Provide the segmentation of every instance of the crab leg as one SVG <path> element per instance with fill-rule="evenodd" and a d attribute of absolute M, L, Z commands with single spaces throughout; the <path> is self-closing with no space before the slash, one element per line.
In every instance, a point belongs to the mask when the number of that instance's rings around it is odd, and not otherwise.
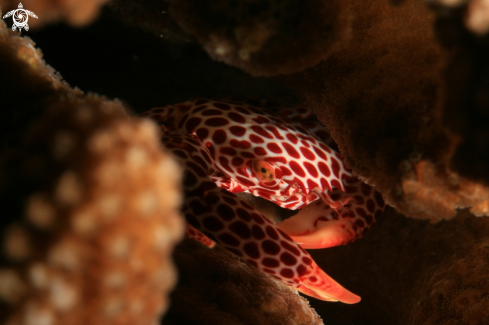
<path fill-rule="evenodd" d="M 232 193 L 216 185 L 207 175 L 216 174 L 216 167 L 209 158 L 207 148 L 192 135 L 164 134 L 162 138 L 163 142 L 186 166 L 184 181 L 185 198 L 186 202 L 183 212 L 190 226 L 188 231 L 196 229 L 211 240 L 220 244 L 229 251 L 244 259 L 245 261 L 287 284 L 323 300 L 353 303 L 359 302 L 361 298 L 345 289 L 320 269 L 309 254 L 282 231 L 255 209 Z M 197 232 L 193 237 L 199 239 Z"/>
<path fill-rule="evenodd" d="M 350 304 L 359 302 L 360 298 L 343 287 L 326 274 L 313 260 L 311 256 L 292 239 L 256 210 L 233 194 L 217 186 L 212 189 L 207 187 L 200 195 L 187 199 L 188 207 L 183 211 L 190 225 L 201 230 L 203 234 L 255 267 L 304 293 L 322 300 L 331 301 L 339 301 Z"/>
<path fill-rule="evenodd" d="M 336 190 L 330 195 L 323 197 L 323 200 L 318 200 L 308 205 L 298 213 L 292 217 L 276 225 L 285 232 L 293 239 L 304 248 L 312 249 L 333 247 L 350 243 L 363 236 L 368 230 L 372 224 L 380 218 L 385 207 L 385 204 L 380 194 L 375 189 L 368 185 L 358 180 L 349 183 L 346 187 L 347 193 Z"/>
<path fill-rule="evenodd" d="M 200 242 L 205 245 L 211 248 L 212 248 L 217 244 L 201 232 L 191 225 L 187 223 L 187 226 L 186 233 L 188 237 Z"/>

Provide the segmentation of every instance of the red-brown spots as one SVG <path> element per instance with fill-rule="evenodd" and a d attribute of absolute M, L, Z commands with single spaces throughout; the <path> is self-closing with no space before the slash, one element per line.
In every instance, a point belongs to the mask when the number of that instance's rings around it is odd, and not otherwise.
<path fill-rule="evenodd" d="M 340 167 L 340 166 L 336 159 L 332 157 L 331 158 L 331 165 L 333 172 L 333 174 L 337 177 L 339 177 Z"/>
<path fill-rule="evenodd" d="M 290 176 L 294 174 L 288 169 L 288 168 L 284 166 L 280 166 L 280 169 L 283 175 L 286 176 Z"/>
<path fill-rule="evenodd" d="M 232 220 L 235 216 L 235 212 L 232 208 L 227 205 L 223 204 L 220 204 L 217 208 L 217 212 L 220 217 L 224 220 L 227 221 Z"/>
<path fill-rule="evenodd" d="M 251 217 L 249 213 L 245 210 L 241 208 L 238 208 L 237 211 L 238 217 L 245 221 L 245 222 L 249 222 L 251 219 Z"/>
<path fill-rule="evenodd" d="M 235 107 L 235 109 L 236 110 L 241 113 L 245 115 L 250 115 L 250 112 L 244 108 L 239 106 Z"/>
<path fill-rule="evenodd" d="M 246 120 L 241 114 L 233 112 L 229 112 L 231 113 L 228 113 L 229 118 L 233 120 L 233 121 L 238 123 L 243 124 L 247 121 Z"/>
<path fill-rule="evenodd" d="M 297 144 L 298 143 L 298 139 L 294 134 L 288 133 L 287 132 L 286 136 L 288 140 L 294 144 Z"/>
<path fill-rule="evenodd" d="M 267 155 L 267 151 L 264 148 L 260 147 L 255 147 L 254 150 L 254 152 L 256 155 L 263 156 Z"/>
<path fill-rule="evenodd" d="M 272 132 L 276 139 L 282 140 L 284 139 L 283 137 L 275 127 L 271 126 L 266 126 L 265 128 L 271 132 Z"/>
<path fill-rule="evenodd" d="M 231 162 L 233 166 L 241 166 L 244 162 L 244 160 L 242 158 L 238 157 L 234 157 Z"/>
<path fill-rule="evenodd" d="M 319 147 L 323 149 L 325 151 L 329 153 L 332 153 L 332 150 L 326 145 L 322 143 L 318 143 Z"/>
<path fill-rule="evenodd" d="M 215 193 L 211 193 L 213 192 L 209 193 L 205 196 L 204 200 L 206 203 L 206 204 L 211 206 L 212 205 L 216 204 L 219 200 L 220 199 L 218 195 Z"/>
<path fill-rule="evenodd" d="M 317 183 L 310 179 L 307 179 L 307 186 L 309 190 L 312 190 L 319 187 L 319 185 Z"/>
<path fill-rule="evenodd" d="M 331 181 L 331 186 L 337 188 L 337 189 L 341 189 L 341 184 L 335 179 Z"/>
<path fill-rule="evenodd" d="M 195 215 L 201 215 L 212 212 L 212 207 L 210 206 L 204 205 L 201 201 L 197 200 L 192 200 L 194 201 L 190 202 L 189 206 L 194 214 Z"/>
<path fill-rule="evenodd" d="M 236 221 L 229 226 L 229 228 L 233 233 L 237 235 L 241 238 L 243 239 L 247 239 L 251 237 L 251 232 L 246 223 L 245 223 L 241 221 Z"/>
<path fill-rule="evenodd" d="M 279 238 L 279 237 L 276 231 L 273 227 L 269 226 L 266 227 L 266 232 L 270 238 L 271 237 L 273 239 L 278 240 Z"/>
<path fill-rule="evenodd" d="M 220 156 L 219 159 L 219 161 L 223 168 L 227 171 L 231 173 L 234 173 L 234 171 L 229 165 L 228 159 L 226 157 Z"/>
<path fill-rule="evenodd" d="M 305 177 L 306 174 L 302 168 L 296 161 L 293 160 L 289 162 L 289 165 L 295 174 L 300 177 Z"/>
<path fill-rule="evenodd" d="M 218 236 L 219 239 L 223 244 L 231 246 L 238 247 L 240 243 L 240 241 L 232 235 L 228 233 L 223 233 Z"/>
<path fill-rule="evenodd" d="M 284 240 L 280 241 L 281 246 L 291 252 L 297 256 L 300 256 L 300 251 L 295 247 L 286 241 L 282 241 Z"/>
<path fill-rule="evenodd" d="M 225 130 L 219 129 L 215 131 L 212 137 L 213 141 L 217 144 L 221 144 L 225 142 L 227 137 Z"/>
<path fill-rule="evenodd" d="M 211 116 L 222 115 L 222 111 L 214 109 L 206 109 L 208 110 L 204 110 L 201 114 L 204 116 Z"/>
<path fill-rule="evenodd" d="M 325 178 L 321 178 L 320 182 L 321 184 L 321 189 L 325 190 L 326 189 L 332 190 L 331 189 L 329 182 Z"/>
<path fill-rule="evenodd" d="M 280 265 L 279 261 L 273 258 L 267 258 L 269 257 L 262 259 L 262 264 L 267 267 L 274 268 L 278 267 Z"/>
<path fill-rule="evenodd" d="M 360 195 L 355 195 L 353 198 L 355 199 L 356 203 L 360 205 L 364 203 L 364 197 Z"/>
<path fill-rule="evenodd" d="M 197 126 L 201 123 L 202 119 L 197 117 L 193 117 L 188 120 L 187 121 L 185 125 L 187 133 L 195 130 Z"/>
<path fill-rule="evenodd" d="M 203 224 L 209 231 L 216 232 L 222 230 L 224 227 L 224 225 L 218 218 L 214 217 L 210 216 L 212 217 L 208 217 L 203 220 Z"/>
<path fill-rule="evenodd" d="M 203 106 L 199 106 L 195 107 L 192 111 L 192 114 L 195 114 L 205 109 L 206 107 L 207 109 L 207 105 L 201 105 Z"/>
<path fill-rule="evenodd" d="M 253 153 L 249 152 L 241 152 L 241 154 L 244 158 L 248 158 L 253 159 L 255 158 L 255 155 Z"/>
<path fill-rule="evenodd" d="M 299 265 L 298 265 L 296 269 L 299 277 L 302 277 L 308 273 L 309 271 L 307 267 L 301 264 Z"/>
<path fill-rule="evenodd" d="M 239 141 L 234 139 L 230 141 L 231 146 L 235 147 L 236 148 L 245 149 L 249 149 L 251 147 L 251 143 L 249 141 L 245 140 Z"/>
<path fill-rule="evenodd" d="M 310 260 L 310 258 L 306 256 L 302 258 L 303 263 L 305 263 L 307 265 L 312 265 L 313 262 L 311 258 Z"/>
<path fill-rule="evenodd" d="M 233 198 L 225 196 L 223 196 L 224 201 L 229 204 L 233 206 L 236 205 L 237 205 L 237 201 Z"/>
<path fill-rule="evenodd" d="M 207 173 L 198 165 L 192 161 L 186 161 L 186 164 L 188 168 L 195 172 L 198 176 L 203 177 L 207 177 Z"/>
<path fill-rule="evenodd" d="M 360 219 L 359 219 L 355 221 L 355 225 L 360 228 L 363 228 L 365 225 L 364 221 Z"/>
<path fill-rule="evenodd" d="M 233 126 L 229 129 L 232 134 L 239 137 L 243 136 L 246 132 L 246 129 L 244 127 L 238 126 Z"/>
<path fill-rule="evenodd" d="M 304 147 L 301 147 L 300 149 L 304 157 L 311 161 L 315 160 L 315 155 L 308 149 Z"/>
<path fill-rule="evenodd" d="M 237 176 L 236 179 L 242 184 L 246 186 L 255 186 L 255 183 L 251 181 L 246 178 L 239 176 Z"/>
<path fill-rule="evenodd" d="M 265 220 L 268 220 L 266 219 L 265 219 L 259 215 L 255 213 L 252 213 L 251 216 L 255 222 L 256 222 L 261 225 L 265 224 Z"/>
<path fill-rule="evenodd" d="M 277 127 L 283 131 L 288 131 L 288 129 L 284 126 L 280 124 L 276 124 Z M 281 120 L 276 119 L 279 120 L 276 122 L 280 122 Z"/>
<path fill-rule="evenodd" d="M 264 137 L 269 139 L 273 139 L 273 136 L 268 132 L 260 126 L 258 125 L 254 125 L 250 128 L 258 134 Z"/>
<path fill-rule="evenodd" d="M 276 157 L 266 157 L 265 160 L 266 161 L 270 163 L 275 163 L 280 162 L 278 163 L 286 164 L 287 162 L 287 161 L 284 157 L 280 157 L 278 156 Z"/>
<path fill-rule="evenodd" d="M 318 156 L 323 160 L 327 161 L 327 157 L 325 153 L 320 149 L 315 146 L 313 146 L 313 149 Z"/>
<path fill-rule="evenodd" d="M 200 150 L 201 155 L 203 156 L 206 161 L 210 164 L 212 163 L 212 160 L 207 153 L 208 152 L 203 151 L 205 150 Z"/>
<path fill-rule="evenodd" d="M 312 146 L 309 144 L 310 143 L 304 140 L 301 140 L 301 142 L 303 145 L 304 146 L 307 148 L 309 148 Z"/>
<path fill-rule="evenodd" d="M 234 156 L 236 155 L 236 150 L 230 147 L 222 147 L 219 149 L 220 153 L 221 153 L 225 155 Z"/>
<path fill-rule="evenodd" d="M 226 119 L 221 117 L 215 117 L 217 118 L 213 118 L 207 119 L 204 123 L 204 124 L 212 127 L 220 127 L 229 124 L 229 120 Z"/>
<path fill-rule="evenodd" d="M 249 137 L 250 141 L 253 143 L 260 144 L 265 142 L 262 138 L 254 134 L 250 134 Z"/>
<path fill-rule="evenodd" d="M 213 105 L 215 107 L 221 110 L 225 110 L 226 111 L 230 110 L 230 106 L 226 104 L 222 103 L 218 103 L 214 102 Z"/>
<path fill-rule="evenodd" d="M 268 254 L 273 255 L 277 255 L 280 251 L 280 247 L 273 241 L 269 240 L 266 240 L 262 242 L 262 249 Z"/>
<path fill-rule="evenodd" d="M 293 270 L 292 270 L 288 268 L 285 268 L 280 271 L 280 275 L 284 277 L 285 278 L 292 278 L 294 277 L 294 273 Z"/>
<path fill-rule="evenodd" d="M 259 249 L 257 244 L 253 242 L 248 242 L 250 243 L 246 243 L 243 247 L 244 250 L 247 255 L 252 258 L 257 259 L 261 256 L 260 255 Z"/>
<path fill-rule="evenodd" d="M 188 112 L 187 114 L 186 114 L 181 118 L 179 123 L 177 127 L 179 129 L 180 129 L 184 126 L 183 125 L 186 121 L 188 122 L 187 120 L 189 116 Z M 194 130 L 193 128 L 192 130 Z"/>
<path fill-rule="evenodd" d="M 280 260 L 286 265 L 291 266 L 297 263 L 297 259 L 294 256 L 287 252 L 285 252 L 280 255 Z"/>
<path fill-rule="evenodd" d="M 270 123 L 270 120 L 260 115 L 257 116 L 251 119 L 254 121 L 258 124 Z M 253 110 L 251 109 L 253 108 L 249 107 L 250 110 Z"/>
<path fill-rule="evenodd" d="M 375 204 L 373 200 L 372 199 L 368 199 L 368 200 L 366 205 L 369 212 L 373 213 L 375 209 Z"/>
<path fill-rule="evenodd" d="M 323 162 L 319 162 L 318 165 L 320 172 L 325 176 L 330 178 L 331 172 L 328 166 Z"/>
<path fill-rule="evenodd" d="M 293 146 L 286 142 L 282 142 L 282 146 L 284 147 L 288 154 L 290 156 L 294 158 L 299 159 L 300 157 L 299 153 L 296 150 Z"/>
<path fill-rule="evenodd" d="M 265 234 L 261 228 L 262 227 L 256 226 L 258 225 L 253 225 L 252 228 L 251 232 L 253 237 L 256 239 L 260 240 L 264 238 L 265 238 Z"/>
<path fill-rule="evenodd" d="M 268 142 L 267 147 L 270 151 L 274 153 L 279 154 L 283 152 L 281 148 L 275 143 L 271 142 L 273 143 L 269 143 Z"/>
<path fill-rule="evenodd" d="M 377 205 L 381 208 L 383 208 L 385 204 L 385 203 L 380 193 L 376 191 L 375 190 L 374 196 L 375 200 L 377 203 Z"/>
<path fill-rule="evenodd" d="M 317 170 L 315 166 L 308 162 L 304 162 L 303 164 L 307 171 L 308 171 L 309 175 L 315 178 L 319 175 Z"/>
<path fill-rule="evenodd" d="M 356 213 L 363 217 L 364 218 L 367 214 L 367 213 L 364 209 L 359 207 L 360 208 L 357 208 L 355 209 Z"/>
<path fill-rule="evenodd" d="M 317 277 L 313 276 L 309 277 L 309 280 L 312 282 L 317 282 L 318 281 Z"/>

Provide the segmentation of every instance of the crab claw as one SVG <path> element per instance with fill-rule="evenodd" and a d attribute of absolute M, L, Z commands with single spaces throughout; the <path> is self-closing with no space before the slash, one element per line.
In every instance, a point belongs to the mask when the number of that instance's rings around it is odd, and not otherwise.
<path fill-rule="evenodd" d="M 300 286 L 295 289 L 305 294 L 324 301 L 338 301 L 349 304 L 354 304 L 360 302 L 361 298 L 357 295 L 354 294 L 343 287 L 334 280 L 323 271 L 313 262 L 312 267 L 312 272 L 307 275 L 307 276 L 300 279 L 302 282 Z"/>
<path fill-rule="evenodd" d="M 349 218 L 338 219 L 339 214 L 322 200 L 317 200 L 307 206 L 298 213 L 290 218 L 276 225 L 286 233 L 296 242 L 304 248 L 311 249 L 327 248 L 345 244 L 355 238 L 355 233 L 350 222 Z"/>
<path fill-rule="evenodd" d="M 385 205 L 380 194 L 368 185 L 363 184 L 358 180 L 349 184 L 346 188 L 347 192 L 343 192 L 338 190 L 333 191 L 327 200 L 318 200 L 308 205 L 298 213 L 292 217 L 276 225 L 286 233 L 303 248 L 312 249 L 327 248 L 350 243 L 363 236 L 374 222 L 382 215 Z"/>

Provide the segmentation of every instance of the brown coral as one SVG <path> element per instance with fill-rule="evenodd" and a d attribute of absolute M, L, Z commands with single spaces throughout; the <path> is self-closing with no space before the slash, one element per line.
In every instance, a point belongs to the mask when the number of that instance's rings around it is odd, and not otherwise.
<path fill-rule="evenodd" d="M 295 290 L 251 267 L 223 250 L 215 249 L 210 249 L 194 241 L 187 239 L 177 247 L 175 258 L 177 265 L 181 271 L 181 279 L 176 290 L 171 296 L 173 306 L 165 317 L 163 323 L 165 325 L 194 324 L 205 325 L 250 324 L 259 325 L 263 324 L 284 325 L 292 324 L 303 325 L 322 324 L 321 318 L 310 308 L 307 300 L 299 295 Z"/>
<path fill-rule="evenodd" d="M 302 96 L 306 103 L 314 107 L 319 118 L 330 130 L 347 162 L 359 176 L 376 185 L 378 190 L 385 195 L 387 201 L 408 216 L 436 220 L 453 217 L 457 207 L 477 207 L 472 211 L 480 215 L 488 214 L 489 190 L 485 187 L 462 178 L 449 169 L 450 158 L 455 149 L 457 140 L 442 122 L 439 101 L 442 85 L 440 74 L 447 55 L 439 47 L 432 31 L 434 17 L 422 2 L 406 1 L 398 7 L 392 7 L 386 2 L 351 2 L 354 17 L 351 41 L 343 45 L 342 49 L 316 67 L 284 79 Z"/>
<path fill-rule="evenodd" d="M 0 174 L 0 199 L 6 218 L 2 218 L 2 224 L 8 223 L 3 230 L 0 266 L 0 322 L 10 324 L 147 324 L 155 321 L 167 308 L 167 293 L 175 283 L 176 274 L 170 258 L 175 241 L 181 238 L 184 224 L 178 211 L 181 200 L 179 185 L 181 171 L 171 158 L 160 150 L 157 127 L 148 121 L 128 118 L 120 104 L 94 96 L 85 96 L 78 91 L 73 91 L 46 67 L 31 42 L 6 31 L 5 23 L 0 23 L 1 64 L 11 65 L 2 71 L 17 73 L 8 75 L 8 83 L 1 83 L 2 90 L 22 88 L 22 98 L 14 90 L 10 93 L 13 98 L 6 99 L 7 105 L 19 108 L 13 114 L 21 117 L 31 111 L 43 116 L 34 122 L 22 118 L 16 120 L 20 138 L 12 138 L 4 144 Z"/>
<path fill-rule="evenodd" d="M 170 39 L 196 40 L 213 59 L 238 67 L 256 76 L 267 76 L 292 73 L 313 66 L 333 52 L 339 42 L 348 36 L 348 13 L 342 1 L 321 1 L 315 0 L 299 1 L 295 0 L 279 1 L 268 0 L 264 1 L 234 1 L 230 0 L 210 1 L 193 0 L 179 1 L 167 0 L 163 1 L 147 0 L 138 5 L 126 0 L 118 0 L 110 6 L 125 15 L 125 20 Z M 143 19 L 144 23 L 137 23 L 131 12 L 135 7 L 136 17 Z M 160 14 L 167 10 L 169 17 Z M 187 33 L 186 38 L 181 32 Z"/>

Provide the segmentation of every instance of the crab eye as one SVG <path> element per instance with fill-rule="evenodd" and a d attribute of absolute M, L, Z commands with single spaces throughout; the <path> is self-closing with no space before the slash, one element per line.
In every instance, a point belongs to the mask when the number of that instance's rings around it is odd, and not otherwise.
<path fill-rule="evenodd" d="M 275 175 L 275 171 L 272 165 L 271 165 L 265 161 L 261 160 L 257 160 L 253 161 L 253 170 L 257 178 L 265 182 L 270 182 L 274 181 L 276 177 Z"/>

